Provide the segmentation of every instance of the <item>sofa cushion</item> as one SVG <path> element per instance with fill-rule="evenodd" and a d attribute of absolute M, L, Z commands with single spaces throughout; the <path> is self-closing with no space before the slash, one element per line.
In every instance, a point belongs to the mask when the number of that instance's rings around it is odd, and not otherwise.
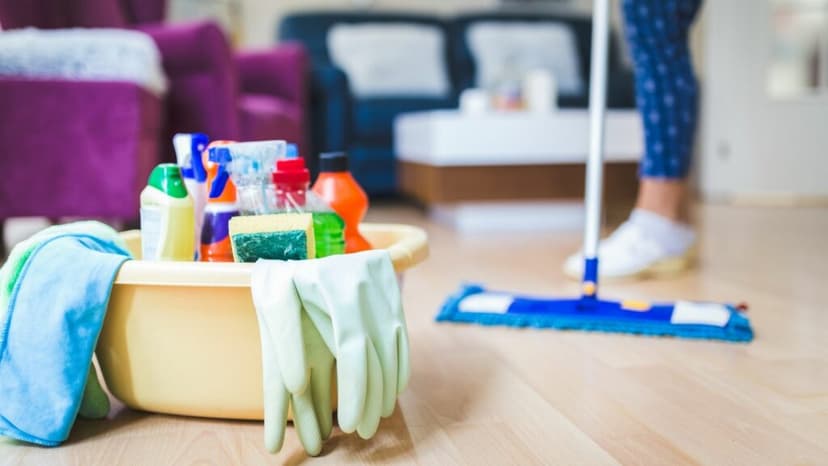
<path fill-rule="evenodd" d="M 357 24 L 372 23 L 395 24 L 414 24 L 432 26 L 444 31 L 446 26 L 442 19 L 431 15 L 400 12 L 359 11 L 355 10 L 327 10 L 321 11 L 298 12 L 286 14 L 279 23 L 277 27 L 277 38 L 278 42 L 287 41 L 298 41 L 304 45 L 312 61 L 316 63 L 330 63 L 331 59 L 328 52 L 327 35 L 330 28 L 339 24 Z"/>
<path fill-rule="evenodd" d="M 390 143 L 394 118 L 402 113 L 455 107 L 456 103 L 453 98 L 371 98 L 355 101 L 353 107 L 353 130 L 357 139 L 364 141 L 381 141 Z"/>
<path fill-rule="evenodd" d="M 440 97 L 445 96 L 451 91 L 445 58 L 446 45 L 443 30 L 434 26 L 411 23 L 371 23 L 355 24 L 341 23 L 331 26 L 327 36 L 328 50 L 332 61 L 348 75 L 351 92 L 358 98 L 386 96 L 417 96 Z"/>
<path fill-rule="evenodd" d="M 511 22 L 481 21 L 470 25 L 466 32 L 468 43 L 476 64 L 476 86 L 484 88 L 491 88 L 506 70 L 520 76 L 534 69 L 542 69 L 554 74 L 560 96 L 571 96 L 582 95 L 585 87 L 575 35 L 570 26 L 562 22 Z"/>
<path fill-rule="evenodd" d="M 296 143 L 302 143 L 303 136 L 301 132 L 301 111 L 297 105 L 270 95 L 256 94 L 244 94 L 239 97 L 238 105 L 239 107 L 241 136 L 244 140 L 283 139 Z"/>

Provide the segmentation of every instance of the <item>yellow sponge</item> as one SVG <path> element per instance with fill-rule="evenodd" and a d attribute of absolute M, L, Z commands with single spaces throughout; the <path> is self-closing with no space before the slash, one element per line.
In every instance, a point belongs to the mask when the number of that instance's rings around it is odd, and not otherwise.
<path fill-rule="evenodd" d="M 254 262 L 259 259 L 290 260 L 299 260 L 315 258 L 315 245 L 312 214 L 283 213 L 270 215 L 242 216 L 233 217 L 229 223 L 229 234 L 231 241 L 234 258 L 236 262 Z"/>

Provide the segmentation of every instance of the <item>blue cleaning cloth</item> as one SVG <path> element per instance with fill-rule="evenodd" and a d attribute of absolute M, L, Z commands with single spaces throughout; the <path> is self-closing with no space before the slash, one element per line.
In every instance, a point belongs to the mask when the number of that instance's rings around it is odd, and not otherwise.
<path fill-rule="evenodd" d="M 23 266 L 11 292 L 6 312 L 0 315 L 0 435 L 44 446 L 56 446 L 66 440 L 79 410 L 90 369 L 94 350 L 101 330 L 114 278 L 121 265 L 131 256 L 113 240 L 80 233 L 68 233 L 47 238 L 34 248 Z"/>

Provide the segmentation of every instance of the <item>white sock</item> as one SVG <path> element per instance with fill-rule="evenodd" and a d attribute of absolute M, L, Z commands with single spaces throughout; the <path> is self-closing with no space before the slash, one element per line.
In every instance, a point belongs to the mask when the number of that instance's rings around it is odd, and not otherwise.
<path fill-rule="evenodd" d="M 668 254 L 677 256 L 683 254 L 693 245 L 696 235 L 692 228 L 688 225 L 683 223 L 673 221 L 660 215 L 646 210 L 638 209 L 634 209 L 628 221 L 638 227 L 645 234 L 654 241 L 660 244 Z"/>

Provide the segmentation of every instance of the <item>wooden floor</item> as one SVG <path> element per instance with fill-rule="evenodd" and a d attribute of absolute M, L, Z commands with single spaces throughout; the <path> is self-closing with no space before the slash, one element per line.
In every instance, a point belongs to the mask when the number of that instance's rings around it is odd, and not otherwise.
<path fill-rule="evenodd" d="M 393 417 L 384 421 L 378 434 L 371 442 L 335 432 L 318 463 L 518 465 L 539 464 L 763 465 L 828 464 L 828 209 L 702 207 L 697 214 L 702 235 L 700 270 L 668 281 L 604 286 L 605 295 L 635 298 L 748 301 L 757 339 L 748 345 L 611 335 L 436 324 L 432 320 L 442 299 L 464 280 L 479 280 L 498 288 L 559 295 L 576 294 L 577 286 L 564 280 L 559 268 L 564 256 L 578 245 L 578 234 L 459 237 L 442 228 L 428 223 L 413 209 L 387 206 L 374 209 L 373 220 L 424 223 L 431 236 L 432 259 L 407 275 L 404 290 L 412 347 L 413 378 Z M 79 421 L 65 447 L 48 450 L 0 441 L 0 465 L 32 464 L 129 465 L 193 464 L 298 464 L 308 461 L 291 429 L 281 455 L 272 456 L 263 451 L 261 423 L 203 420 L 138 413 L 119 407 L 103 422 Z"/>

